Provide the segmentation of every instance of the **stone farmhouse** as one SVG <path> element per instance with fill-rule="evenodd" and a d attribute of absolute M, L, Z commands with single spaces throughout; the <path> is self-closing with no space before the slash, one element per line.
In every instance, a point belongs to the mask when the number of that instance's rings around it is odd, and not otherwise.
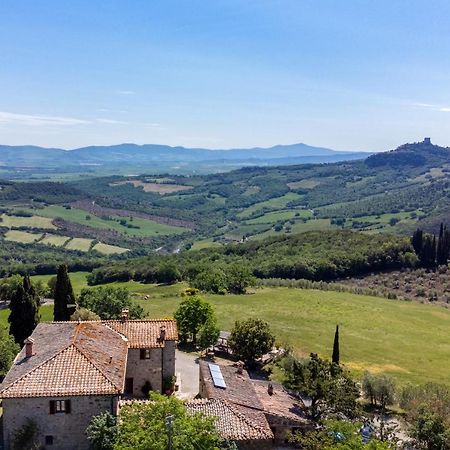
<path fill-rule="evenodd" d="M 82 450 L 90 448 L 84 432 L 92 417 L 106 411 L 117 414 L 119 401 L 124 398 L 144 398 L 147 390 L 163 391 L 165 381 L 175 375 L 175 351 L 178 335 L 175 321 L 169 320 L 129 320 L 125 311 L 120 321 L 59 322 L 40 323 L 25 343 L 0 387 L 0 397 L 3 403 L 3 423 L 4 449 L 9 450 L 13 434 L 30 419 L 37 424 L 40 444 L 45 448 L 59 450 Z"/>
<path fill-rule="evenodd" d="M 286 441 L 287 433 L 295 431 L 306 431 L 314 427 L 312 422 L 306 418 L 302 401 L 291 395 L 279 384 L 261 380 L 254 380 L 250 378 L 247 371 L 243 369 L 241 365 L 229 366 L 211 364 L 205 361 L 200 361 L 200 373 L 199 390 L 200 396 L 210 402 L 219 400 L 233 410 L 238 412 L 245 420 L 251 423 L 258 432 L 247 432 L 237 441 L 241 443 L 239 448 L 248 449 L 269 449 L 276 445 L 283 445 Z M 207 416 L 212 407 L 206 402 L 202 408 Z"/>

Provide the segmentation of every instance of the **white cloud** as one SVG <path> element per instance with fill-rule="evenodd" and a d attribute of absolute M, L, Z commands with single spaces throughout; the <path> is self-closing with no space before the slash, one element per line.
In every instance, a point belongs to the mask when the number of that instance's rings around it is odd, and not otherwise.
<path fill-rule="evenodd" d="M 134 95 L 135 93 L 134 91 L 130 90 L 117 90 L 116 93 L 120 95 Z"/>
<path fill-rule="evenodd" d="M 0 111 L 0 124 L 24 125 L 29 126 L 69 126 L 85 124 L 89 123 L 88 121 L 80 119 L 69 117 L 54 116 L 38 115 L 20 114 L 2 111 Z"/>
<path fill-rule="evenodd" d="M 433 104 L 423 103 L 413 103 L 412 106 L 422 107 L 434 110 L 434 111 L 443 112 L 450 112 L 450 107 Z"/>
<path fill-rule="evenodd" d="M 97 122 L 108 124 L 126 124 L 127 122 L 111 119 L 101 118 L 96 119 Z"/>

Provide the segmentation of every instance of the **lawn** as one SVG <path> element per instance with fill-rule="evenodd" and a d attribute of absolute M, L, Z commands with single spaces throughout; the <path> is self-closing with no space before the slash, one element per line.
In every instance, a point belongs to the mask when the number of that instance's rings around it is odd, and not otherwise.
<path fill-rule="evenodd" d="M 250 317 L 259 317 L 268 321 L 277 337 L 277 343 L 291 346 L 297 354 L 304 355 L 315 352 L 327 357 L 331 355 L 335 326 L 340 325 L 341 360 L 359 375 L 365 370 L 390 374 L 402 384 L 409 382 L 417 383 L 431 381 L 450 384 L 448 364 L 450 357 L 450 346 L 448 336 L 450 321 L 450 311 L 439 306 L 410 302 L 384 299 L 339 292 L 282 288 L 263 288 L 244 296 L 229 295 L 223 296 L 205 294 L 205 298 L 211 302 L 216 312 L 221 329 L 230 330 L 235 320 Z M 146 285 L 135 282 L 113 284 L 128 288 L 134 295 L 136 300 L 152 318 L 172 316 L 183 297 L 179 295 L 186 286 L 182 284 L 167 286 Z M 85 272 L 71 274 L 75 291 L 79 292 L 85 284 Z M 6 319 L 6 313 L 0 310 L 0 318 Z M 49 276 L 32 277 L 45 281 Z M 147 300 L 143 299 L 145 294 L 151 297 Z"/>
<path fill-rule="evenodd" d="M 5 214 L 1 214 L 1 226 L 10 228 L 15 227 L 25 227 L 45 229 L 56 229 L 57 227 L 52 224 L 52 219 L 46 217 L 42 217 L 35 215 L 29 217 L 9 216 Z"/>
<path fill-rule="evenodd" d="M 43 236 L 41 232 L 38 234 L 15 230 L 10 230 L 6 232 L 5 236 L 5 240 L 23 243 L 26 244 L 33 243 L 39 239 Z"/>
<path fill-rule="evenodd" d="M 112 216 L 110 220 L 98 217 L 83 210 L 75 208 L 67 209 L 62 206 L 56 205 L 52 205 L 38 210 L 38 214 L 52 219 L 58 217 L 68 221 L 95 228 L 106 229 L 111 229 L 130 236 L 150 236 L 159 235 L 178 234 L 186 231 L 185 228 L 163 224 L 154 221 L 135 217 L 132 222 L 127 218 L 116 216 Z M 128 228 L 119 222 L 124 219 L 128 222 L 140 228 Z M 34 210 L 28 210 L 31 212 L 37 212 Z"/>

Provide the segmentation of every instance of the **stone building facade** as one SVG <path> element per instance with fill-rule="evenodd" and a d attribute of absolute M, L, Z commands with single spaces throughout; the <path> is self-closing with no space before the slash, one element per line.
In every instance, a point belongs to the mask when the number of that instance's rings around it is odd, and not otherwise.
<path fill-rule="evenodd" d="M 59 450 L 87 450 L 89 446 L 85 431 L 92 417 L 106 410 L 117 415 L 119 399 L 145 396 L 141 387 L 148 381 L 153 390 L 161 391 L 165 377 L 172 377 L 175 373 L 175 349 L 177 336 L 176 323 L 170 320 L 128 320 L 126 313 L 121 321 L 55 322 L 39 324 L 18 355 L 0 387 L 0 397 L 3 402 L 3 427 L 4 449 L 9 450 L 14 434 L 30 419 L 37 427 L 37 440 L 44 448 Z"/>

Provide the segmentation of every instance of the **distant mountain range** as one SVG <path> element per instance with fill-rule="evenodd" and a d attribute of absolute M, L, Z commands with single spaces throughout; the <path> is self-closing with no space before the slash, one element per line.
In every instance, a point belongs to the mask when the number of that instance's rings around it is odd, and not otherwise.
<path fill-rule="evenodd" d="M 67 150 L 55 148 L 46 148 L 34 146 L 12 146 L 0 145 L 0 166 L 11 168 L 54 170 L 52 169 L 75 171 L 90 169 L 96 171 L 121 168 L 133 168 L 145 171 L 161 170 L 187 172 L 197 171 L 204 172 L 210 172 L 228 170 L 249 165 L 286 165 L 308 163 L 324 163 L 367 158 L 371 154 L 367 152 L 360 152 L 338 151 L 326 148 L 309 146 L 305 144 L 279 145 L 268 148 L 260 148 L 215 150 L 200 148 L 173 147 L 165 145 L 157 145 L 153 144 L 139 145 L 126 143 L 112 146 L 93 146 Z"/>

